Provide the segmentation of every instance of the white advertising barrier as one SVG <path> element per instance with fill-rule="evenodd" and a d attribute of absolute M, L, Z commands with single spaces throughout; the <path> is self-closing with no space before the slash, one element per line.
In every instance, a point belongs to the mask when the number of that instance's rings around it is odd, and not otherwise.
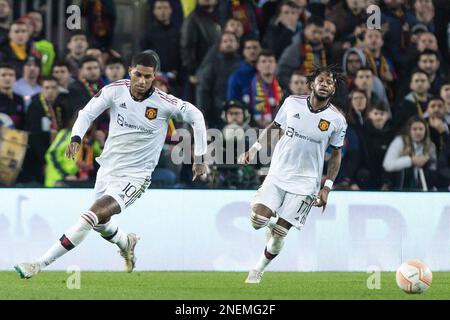
<path fill-rule="evenodd" d="M 384 271 L 393 271 L 406 259 L 416 258 L 425 261 L 433 271 L 450 270 L 450 193 L 387 193 L 365 192 L 332 192 L 324 215 L 317 207 L 312 210 L 302 231 L 292 229 L 288 235 L 285 246 L 279 257 L 269 266 L 269 270 L 294 271 L 367 271 L 374 266 Z M 265 247 L 265 230 L 254 231 L 249 221 L 250 203 L 255 191 L 152 190 L 148 190 L 140 199 L 116 218 L 126 232 L 134 232 L 142 238 L 136 249 L 138 258 L 137 270 L 197 270 L 246 271 L 254 265 Z M 11 270 L 15 262 L 30 261 L 38 257 L 63 234 L 65 230 L 76 222 L 82 212 L 88 208 L 92 202 L 93 191 L 84 189 L 0 189 L 0 270 Z M 93 230 L 82 244 L 51 265 L 48 270 L 65 270 L 70 266 L 78 266 L 83 270 L 122 270 L 123 264 L 115 246 L 103 239 Z"/>

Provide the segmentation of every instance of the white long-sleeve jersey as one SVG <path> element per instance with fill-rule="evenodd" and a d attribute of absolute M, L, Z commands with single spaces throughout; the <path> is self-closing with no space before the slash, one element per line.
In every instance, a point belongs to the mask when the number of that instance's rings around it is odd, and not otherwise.
<path fill-rule="evenodd" d="M 184 101 L 155 88 L 148 98 L 141 101 L 135 100 L 130 93 L 130 80 L 119 80 L 105 87 L 95 95 L 83 109 L 79 111 L 78 117 L 72 129 L 72 137 L 77 136 L 82 139 L 92 122 L 105 110 L 110 109 L 110 115 L 109 134 L 101 156 L 96 158 L 106 175 L 140 177 L 150 175 L 157 164 L 166 136 L 168 125 L 168 121 L 171 117 L 188 123 L 193 127 L 195 145 L 194 152 L 196 156 L 205 155 L 207 148 L 207 143 L 205 123 L 201 111 L 188 102 Z"/>

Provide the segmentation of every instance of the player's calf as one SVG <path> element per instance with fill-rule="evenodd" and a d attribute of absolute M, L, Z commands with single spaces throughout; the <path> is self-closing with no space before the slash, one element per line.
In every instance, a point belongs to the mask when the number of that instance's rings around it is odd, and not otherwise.
<path fill-rule="evenodd" d="M 278 224 L 276 224 L 272 230 L 272 235 L 267 244 L 265 250 L 265 255 L 267 259 L 271 260 L 275 258 L 281 251 L 283 247 L 284 243 L 284 241 L 287 235 L 289 230 L 286 228 Z"/>

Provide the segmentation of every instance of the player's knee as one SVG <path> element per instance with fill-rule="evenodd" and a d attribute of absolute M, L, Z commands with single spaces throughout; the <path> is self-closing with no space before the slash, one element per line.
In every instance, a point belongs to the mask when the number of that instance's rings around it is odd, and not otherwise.
<path fill-rule="evenodd" d="M 252 211 L 251 218 L 251 220 L 250 218 L 253 227 L 257 230 L 267 226 L 268 222 L 269 222 L 270 218 L 266 217 L 267 216 L 260 215 Z"/>
<path fill-rule="evenodd" d="M 260 216 L 263 216 L 267 218 L 269 218 L 274 215 L 273 214 L 271 209 L 264 205 L 259 203 L 257 203 L 252 206 L 252 212 Z"/>
<path fill-rule="evenodd" d="M 120 213 L 121 210 L 119 205 L 115 199 L 110 196 L 103 196 L 103 197 L 95 201 L 95 202 L 90 209 L 97 217 L 99 222 L 103 224 L 108 222 L 111 217 L 112 216 L 116 214 Z"/>

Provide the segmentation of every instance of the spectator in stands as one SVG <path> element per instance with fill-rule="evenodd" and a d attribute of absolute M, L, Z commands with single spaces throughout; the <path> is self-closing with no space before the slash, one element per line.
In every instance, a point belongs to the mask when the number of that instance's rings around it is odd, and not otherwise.
<path fill-rule="evenodd" d="M 8 0 L 0 0 L 0 44 L 7 40 L 10 27 L 11 9 L 10 5 Z"/>
<path fill-rule="evenodd" d="M 250 88 L 251 82 L 256 73 L 256 61 L 261 50 L 260 42 L 257 38 L 251 37 L 244 37 L 242 52 L 243 57 L 237 70 L 229 76 L 227 90 L 227 100 L 239 100 L 247 104 L 250 102 Z"/>
<path fill-rule="evenodd" d="M 445 116 L 444 116 L 447 123 L 450 123 L 450 78 L 447 78 L 442 84 L 441 88 L 440 93 L 441 98 L 444 100 L 445 106 Z"/>
<path fill-rule="evenodd" d="M 180 49 L 180 25 L 177 25 L 172 22 L 173 11 L 171 2 L 167 0 L 156 0 L 153 4 L 153 17 L 150 24 L 146 30 L 140 44 L 142 50 L 150 49 L 155 51 L 158 55 L 160 59 L 160 71 L 165 74 L 169 79 L 171 87 L 177 91 L 178 88 L 183 80 L 180 71 L 181 66 Z"/>
<path fill-rule="evenodd" d="M 435 10 L 432 0 L 412 0 L 412 9 L 414 10 L 408 12 L 406 17 L 409 25 L 412 27 L 415 25 L 420 23 L 426 25 L 427 29 L 431 32 L 435 32 L 435 26 L 434 22 Z"/>
<path fill-rule="evenodd" d="M 80 63 L 80 69 L 79 76 L 69 87 L 69 106 L 73 113 L 77 112 L 86 105 L 89 101 L 103 86 L 100 77 L 101 76 L 100 69 L 100 65 L 97 59 L 91 56 L 85 56 Z"/>
<path fill-rule="evenodd" d="M 226 21 L 223 31 L 228 31 L 233 33 L 237 36 L 240 41 L 244 33 L 243 25 L 240 19 L 232 17 Z"/>
<path fill-rule="evenodd" d="M 22 21 L 26 23 L 28 27 L 30 40 L 30 44 L 33 50 L 35 56 L 39 57 L 41 62 L 41 74 L 45 76 L 49 75 L 56 56 L 55 50 L 53 44 L 49 41 L 38 35 L 42 33 L 42 16 L 40 12 L 37 11 L 33 11 L 25 16 L 21 17 L 19 21 Z"/>
<path fill-rule="evenodd" d="M 212 128 L 219 128 L 223 126 L 221 116 L 223 103 L 226 99 L 226 94 L 228 79 L 231 73 L 235 71 L 239 66 L 240 59 L 238 54 L 239 44 L 237 37 L 234 33 L 228 32 L 224 32 L 221 37 L 218 51 L 212 54 L 207 56 L 198 69 L 197 76 L 199 83 L 197 87 L 196 101 L 196 105 L 203 110 L 205 116 L 205 120 L 208 126 Z"/>
<path fill-rule="evenodd" d="M 255 188 L 259 185 L 256 166 L 246 166 L 232 165 L 237 163 L 237 158 L 240 152 L 238 148 L 244 145 L 251 145 L 256 141 L 250 141 L 248 136 L 244 134 L 249 128 L 250 117 L 246 106 L 242 103 L 236 100 L 229 100 L 224 103 L 223 112 L 223 120 L 225 125 L 222 130 L 222 134 L 224 139 L 223 143 L 223 162 L 227 165 L 215 164 L 212 167 L 213 172 L 211 176 L 214 176 L 217 172 L 217 177 L 213 183 L 215 187 L 230 189 L 242 189 Z"/>
<path fill-rule="evenodd" d="M 274 22 L 269 25 L 266 32 L 264 43 L 274 52 L 276 59 L 279 59 L 285 48 L 291 44 L 292 38 L 299 30 L 299 8 L 295 2 L 290 0 L 284 0 L 279 4 L 277 17 Z"/>
<path fill-rule="evenodd" d="M 450 136 L 450 129 L 448 124 L 445 119 L 445 106 L 444 102 L 442 98 L 438 96 L 434 96 L 429 100 L 426 112 L 424 114 L 424 118 L 427 122 L 430 130 L 430 138 L 436 147 L 437 154 L 439 155 L 441 151 L 444 147 L 446 143 Z"/>
<path fill-rule="evenodd" d="M 311 92 L 311 90 L 307 82 L 308 82 L 307 78 L 304 74 L 297 70 L 292 73 L 291 78 L 289 82 L 289 92 L 287 93 L 294 95 L 309 95 Z"/>
<path fill-rule="evenodd" d="M 257 12 L 255 1 L 249 0 L 220 0 L 219 3 L 218 10 L 220 25 L 224 25 L 229 18 L 234 17 L 240 19 L 243 24 L 244 30 L 244 34 L 250 34 L 254 36 L 260 36 L 258 21 Z M 209 0 L 206 2 L 214 2 L 216 1 Z M 197 3 L 200 4 L 201 0 Z"/>
<path fill-rule="evenodd" d="M 28 57 L 29 56 L 36 52 L 32 50 L 32 46 L 29 42 L 30 38 L 27 26 L 25 22 L 18 20 L 20 21 L 15 21 L 11 24 L 8 36 L 9 36 L 9 41 L 4 42 L 0 47 L 0 61 L 11 63 L 14 67 L 16 71 L 16 75 L 19 79 L 22 75 L 23 67 Z"/>
<path fill-rule="evenodd" d="M 89 36 L 90 43 L 98 47 L 109 49 L 113 45 L 114 32 L 116 21 L 116 6 L 114 0 L 99 0 L 93 1 L 87 0 L 83 0 L 81 5 L 82 15 L 86 18 L 87 26 L 87 32 Z"/>
<path fill-rule="evenodd" d="M 103 57 L 104 57 L 103 53 L 101 49 L 96 47 L 89 47 L 86 51 L 86 56 L 91 56 L 97 59 L 100 65 L 101 74 L 104 75 L 106 66 L 105 64 L 106 62 Z"/>
<path fill-rule="evenodd" d="M 450 191 L 450 139 L 448 139 L 444 148 L 440 154 L 438 161 L 438 170 L 440 185 L 442 187 L 443 191 Z"/>
<path fill-rule="evenodd" d="M 106 66 L 105 73 L 107 82 L 104 84 L 108 84 L 118 80 L 124 79 L 126 75 L 126 71 L 124 63 L 122 59 L 113 57 L 106 62 Z"/>
<path fill-rule="evenodd" d="M 44 183 L 45 187 L 58 187 L 67 186 L 63 181 L 77 181 L 76 173 L 79 171 L 75 159 L 65 157 L 65 150 L 70 143 L 71 135 L 71 129 L 68 127 L 59 131 L 57 135 L 46 152 L 45 157 L 45 179 Z"/>
<path fill-rule="evenodd" d="M 362 50 L 355 48 L 350 48 L 344 52 L 342 63 L 343 71 L 347 78 L 347 85 L 350 89 L 354 84 L 354 80 L 356 76 L 357 71 L 362 68 L 366 66 L 366 58 Z"/>
<path fill-rule="evenodd" d="M 258 57 L 256 65 L 257 73 L 251 82 L 250 101 L 250 105 L 252 112 L 253 118 L 259 128 L 265 128 L 269 123 L 273 121 L 275 108 L 279 105 L 283 97 L 282 89 L 275 75 L 275 72 L 277 64 L 275 56 L 270 50 L 262 50 Z"/>
<path fill-rule="evenodd" d="M 74 80 L 71 76 L 69 69 L 70 68 L 68 63 L 61 61 L 57 62 L 53 65 L 52 73 L 52 76 L 57 79 L 59 87 L 59 92 L 62 93 L 68 93 L 69 86 Z"/>
<path fill-rule="evenodd" d="M 42 92 L 33 96 L 25 118 L 25 130 L 29 132 L 28 148 L 24 162 L 21 182 L 35 182 L 40 184 L 44 184 L 44 176 L 45 154 L 51 143 L 55 138 L 59 130 L 66 127 L 69 120 L 67 110 L 67 106 L 63 105 L 58 99 L 58 83 L 56 79 L 52 77 L 48 77 L 41 80 Z"/>
<path fill-rule="evenodd" d="M 424 51 L 419 54 L 418 58 L 417 67 L 426 72 L 430 80 L 430 92 L 435 95 L 439 94 L 441 83 L 443 82 L 444 78 L 441 72 L 440 68 L 441 64 L 440 59 L 438 52 L 429 49 L 425 49 Z"/>
<path fill-rule="evenodd" d="M 328 20 L 324 20 L 323 39 L 323 43 L 329 53 L 330 59 L 330 64 L 336 64 L 340 63 L 339 59 L 340 60 L 345 50 L 342 47 L 342 42 L 336 40 L 336 27 L 333 21 Z"/>
<path fill-rule="evenodd" d="M 33 24 L 33 32 L 31 36 L 31 38 L 35 41 L 39 41 L 44 39 L 43 30 L 43 16 L 41 11 L 35 10 L 33 10 L 29 12 L 28 11 L 27 16 L 32 20 Z"/>
<path fill-rule="evenodd" d="M 172 12 L 171 17 L 171 23 L 179 30 L 181 27 L 184 17 L 188 16 L 191 12 L 196 6 L 196 0 L 181 1 L 179 0 L 169 0 L 170 7 Z M 155 3 L 159 0 L 148 0 L 148 4 L 150 15 L 150 23 L 153 23 L 155 18 L 154 13 L 153 15 Z"/>
<path fill-rule="evenodd" d="M 0 66 L 0 114 L 4 114 L 10 118 L 13 123 L 12 127 L 23 130 L 25 121 L 25 104 L 22 97 L 18 95 L 13 93 L 13 86 L 16 80 L 15 69 L 13 65 L 9 64 L 1 63 Z"/>
<path fill-rule="evenodd" d="M 400 72 L 399 76 L 404 78 L 408 76 L 416 63 L 419 54 L 427 49 L 437 51 L 439 50 L 436 36 L 432 33 L 428 32 L 425 25 L 418 24 L 413 27 L 413 31 L 419 34 L 415 35 L 414 33 L 411 37 L 411 42 L 407 54 L 403 57 L 404 63 L 405 68 Z M 417 32 L 417 29 L 419 29 L 420 33 Z"/>
<path fill-rule="evenodd" d="M 364 129 L 366 119 L 366 115 L 369 104 L 368 98 L 365 92 L 361 90 L 355 89 L 350 94 L 350 107 L 345 118 L 347 119 L 349 136 L 353 138 L 353 141 L 350 141 L 352 145 L 346 152 L 343 171 L 345 173 L 344 182 L 348 184 L 352 190 L 367 189 L 368 187 L 370 174 L 367 168 L 368 162 L 368 146 L 365 140 Z"/>
<path fill-rule="evenodd" d="M 26 109 L 31 102 L 31 97 L 41 92 L 42 88 L 39 84 L 40 68 L 40 61 L 33 56 L 29 56 L 23 68 L 23 77 L 16 81 L 13 87 L 14 93 L 23 97 L 24 98 Z"/>
<path fill-rule="evenodd" d="M 59 131 L 55 139 L 50 146 L 45 155 L 46 164 L 45 169 L 45 187 L 66 187 L 70 186 L 79 187 L 93 187 L 95 179 L 95 174 L 96 164 L 93 159 L 101 154 L 103 141 L 98 141 L 93 133 L 95 131 L 92 126 L 86 134 L 83 141 L 76 159 L 74 160 L 65 156 L 65 150 L 70 143 L 71 135 L 70 125 Z"/>
<path fill-rule="evenodd" d="M 375 91 L 374 82 L 374 76 L 372 70 L 368 67 L 362 67 L 357 71 L 354 83 L 356 89 L 361 90 L 365 92 L 368 99 L 370 105 L 374 105 L 381 101 L 388 106 L 388 102 L 385 91 L 382 91 L 383 95 L 379 97 L 379 93 Z"/>
<path fill-rule="evenodd" d="M 394 137 L 394 131 L 390 120 L 389 119 L 389 110 L 383 102 L 380 102 L 372 106 L 369 106 L 367 113 L 367 120 L 364 127 L 364 133 L 365 141 L 368 147 L 367 169 L 369 170 L 368 189 L 373 190 L 387 190 L 391 184 L 388 174 L 383 170 L 383 161 L 389 145 Z"/>
<path fill-rule="evenodd" d="M 418 52 L 422 52 L 427 49 L 438 51 L 439 49 L 437 39 L 436 37 L 433 33 L 429 32 L 421 32 L 417 39 L 417 48 Z"/>
<path fill-rule="evenodd" d="M 216 23 L 214 13 L 217 4 L 217 0 L 197 0 L 197 7 L 183 22 L 181 30 L 181 56 L 182 64 L 187 70 L 189 78 L 189 83 L 194 86 L 198 84 L 198 80 L 195 75 L 200 64 L 210 48 L 217 42 L 220 37 L 220 26 Z M 186 96 L 192 96 L 192 94 L 186 91 Z M 187 90 L 188 91 L 192 90 L 192 87 Z"/>
<path fill-rule="evenodd" d="M 396 137 L 389 146 L 383 162 L 383 166 L 386 171 L 394 173 L 394 190 L 433 190 L 436 185 L 437 179 L 437 174 L 436 170 L 437 166 L 436 148 L 430 139 L 428 127 L 426 121 L 422 118 L 416 115 L 409 119 L 401 135 Z"/>
<path fill-rule="evenodd" d="M 396 80 L 396 76 L 393 64 L 387 56 L 383 55 L 382 50 L 384 44 L 382 31 L 378 29 L 367 29 L 364 36 L 364 45 L 365 47 L 364 52 L 366 59 L 368 67 L 372 69 L 373 74 L 381 79 L 386 89 L 388 96 L 389 100 L 394 100 L 394 94 L 393 81 Z"/>
<path fill-rule="evenodd" d="M 401 104 L 396 107 L 394 119 L 396 128 L 402 128 L 404 125 L 412 116 L 417 115 L 422 118 L 427 107 L 429 100 L 432 96 L 429 92 L 430 86 L 430 82 L 427 73 L 421 70 L 416 70 L 411 74 L 410 86 L 411 92 L 405 96 Z"/>
<path fill-rule="evenodd" d="M 365 8 L 361 5 L 361 1 L 357 0 L 346 0 L 340 2 L 332 8 L 327 16 L 327 18 L 335 24 L 338 36 L 338 40 L 344 41 L 355 29 L 359 25 L 366 22 L 367 16 L 365 12 Z"/>
<path fill-rule="evenodd" d="M 70 72 L 73 78 L 77 78 L 80 67 L 80 62 L 85 55 L 88 48 L 88 44 L 87 37 L 85 33 L 81 31 L 73 31 L 70 35 L 67 45 L 69 51 L 65 59 L 68 64 L 69 64 L 70 68 Z"/>
<path fill-rule="evenodd" d="M 293 39 L 292 43 L 284 51 L 279 60 L 277 72 L 277 76 L 280 80 L 280 84 L 285 88 L 287 88 L 291 74 L 295 70 L 299 70 L 306 74 L 310 74 L 315 66 L 324 66 L 328 64 L 329 58 L 326 49 L 323 44 L 322 40 L 323 36 L 324 22 L 320 19 L 315 17 L 311 17 L 306 24 L 303 34 L 298 33 Z"/>
<path fill-rule="evenodd" d="M 408 24 L 406 16 L 407 11 L 405 5 L 406 0 L 385 0 L 381 3 L 382 15 L 381 23 L 389 27 L 384 37 L 385 47 L 385 54 L 393 59 L 394 65 L 396 70 L 401 70 L 405 65 L 402 58 L 406 53 L 409 43 L 411 26 Z"/>

